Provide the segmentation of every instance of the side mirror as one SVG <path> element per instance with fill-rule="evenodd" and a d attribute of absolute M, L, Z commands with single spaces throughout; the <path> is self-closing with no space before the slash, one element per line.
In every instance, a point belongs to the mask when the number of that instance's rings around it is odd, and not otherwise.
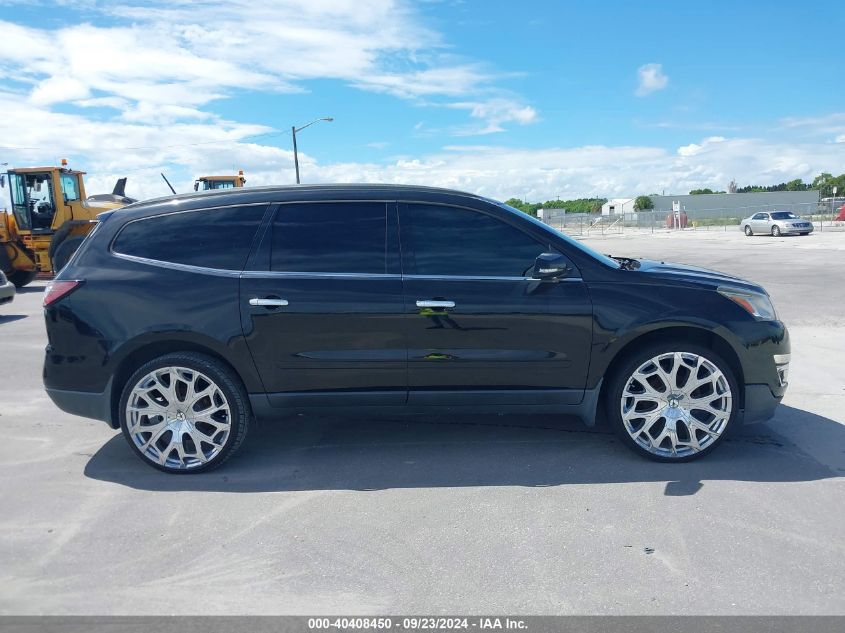
<path fill-rule="evenodd" d="M 198 191 L 199 185 L 199 181 L 195 181 L 194 186 L 194 191 Z"/>
<path fill-rule="evenodd" d="M 1 174 L 3 175 L 0 175 L 0 188 L 5 188 L 5 184 L 6 178 L 5 174 Z"/>
<path fill-rule="evenodd" d="M 535 279 L 546 281 L 556 280 L 567 277 L 572 272 L 572 267 L 564 256 L 558 253 L 543 253 L 536 258 L 532 276 Z"/>

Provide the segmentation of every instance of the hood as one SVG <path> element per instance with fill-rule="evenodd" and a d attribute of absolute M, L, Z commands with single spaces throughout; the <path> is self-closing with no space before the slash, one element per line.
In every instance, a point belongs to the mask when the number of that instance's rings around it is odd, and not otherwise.
<path fill-rule="evenodd" d="M 681 264 L 674 264 L 650 260 L 639 260 L 640 265 L 638 269 L 628 272 L 635 275 L 648 275 L 652 278 L 659 278 L 673 285 L 682 285 L 704 287 L 715 289 L 721 286 L 729 286 L 763 294 L 767 294 L 763 288 L 757 284 L 744 279 L 727 274 L 703 268 Z"/>

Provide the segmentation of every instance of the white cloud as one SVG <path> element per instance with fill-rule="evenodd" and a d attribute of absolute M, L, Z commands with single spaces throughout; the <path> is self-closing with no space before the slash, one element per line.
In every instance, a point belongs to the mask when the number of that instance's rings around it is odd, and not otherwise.
<path fill-rule="evenodd" d="M 636 96 L 643 97 L 657 91 L 663 90 L 667 87 L 669 80 L 668 76 L 663 73 L 662 64 L 656 63 L 650 63 L 639 67 L 637 71 L 638 79 L 638 86 L 635 92 Z"/>
<path fill-rule="evenodd" d="M 124 118 L 148 120 L 153 109 L 167 106 L 167 119 L 178 120 L 181 111 L 189 119 L 197 119 L 197 110 L 240 89 L 267 92 L 304 92 L 310 79 L 334 79 L 363 90 L 386 93 L 402 98 L 441 106 L 455 100 L 486 99 L 501 90 L 495 86 L 499 77 L 481 64 L 449 55 L 440 35 L 422 25 L 417 11 L 405 0 L 232 0 L 224 2 L 208 0 L 126 0 L 116 3 L 93 2 L 85 8 L 91 22 L 54 28 L 33 28 L 0 19 L 0 65 L 5 73 L 30 87 L 31 99 L 37 106 L 69 101 L 85 106 L 103 106 L 125 110 Z M 491 111 L 489 128 L 516 120 Z"/>
<path fill-rule="evenodd" d="M 480 119 L 483 123 L 479 126 L 466 126 L 454 131 L 457 136 L 480 135 L 504 131 L 503 124 L 513 122 L 524 125 L 536 122 L 538 118 L 536 110 L 530 106 L 509 98 L 493 98 L 487 101 L 477 102 L 459 102 L 448 105 L 452 108 L 469 110 L 471 118 Z"/>

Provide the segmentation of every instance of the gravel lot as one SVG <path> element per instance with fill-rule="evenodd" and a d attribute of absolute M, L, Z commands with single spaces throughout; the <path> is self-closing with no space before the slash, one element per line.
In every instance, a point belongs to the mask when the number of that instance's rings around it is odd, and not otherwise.
<path fill-rule="evenodd" d="M 744 237 L 737 231 L 688 232 L 672 235 L 627 235 L 586 240 L 606 252 L 704 265 L 764 283 L 792 334 L 791 388 L 774 420 L 745 428 L 706 460 L 688 464 L 656 464 L 638 458 L 605 432 L 585 430 L 578 422 L 548 418 L 493 417 L 380 421 L 303 418 L 255 429 L 240 455 L 219 471 L 199 476 L 166 476 L 139 463 L 119 435 L 104 424 L 67 415 L 54 408 L 41 388 L 40 373 L 45 336 L 40 307 L 42 283 L 25 290 L 0 311 L 0 430 L 0 614 L 487 613 L 510 614 L 845 614 L 845 425 L 845 268 L 845 233 L 821 233 L 799 238 Z"/>

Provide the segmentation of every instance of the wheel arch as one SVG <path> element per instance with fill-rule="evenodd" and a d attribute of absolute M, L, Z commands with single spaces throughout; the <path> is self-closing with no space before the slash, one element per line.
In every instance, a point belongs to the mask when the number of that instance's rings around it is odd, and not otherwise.
<path fill-rule="evenodd" d="M 149 341 L 137 347 L 122 357 L 116 366 L 110 385 L 109 401 L 111 414 L 108 423 L 114 429 L 120 428 L 119 417 L 119 400 L 126 382 L 132 374 L 136 370 L 145 363 L 167 354 L 187 352 L 197 353 L 209 357 L 218 362 L 228 369 L 235 380 L 239 382 L 244 394 L 248 393 L 243 377 L 236 367 L 225 357 L 210 346 L 194 341 L 166 339 Z"/>
<path fill-rule="evenodd" d="M 687 325 L 656 328 L 641 334 L 625 342 L 608 361 L 603 372 L 606 377 L 602 382 L 601 392 L 599 398 L 599 403 L 605 403 L 607 391 L 612 381 L 609 379 L 629 357 L 652 345 L 671 342 L 696 344 L 714 350 L 719 357 L 726 362 L 733 373 L 737 384 L 741 387 L 744 383 L 744 370 L 738 354 L 729 341 L 719 334 L 706 328 Z M 740 388 L 738 396 L 740 409 L 744 408 L 744 390 Z"/>

